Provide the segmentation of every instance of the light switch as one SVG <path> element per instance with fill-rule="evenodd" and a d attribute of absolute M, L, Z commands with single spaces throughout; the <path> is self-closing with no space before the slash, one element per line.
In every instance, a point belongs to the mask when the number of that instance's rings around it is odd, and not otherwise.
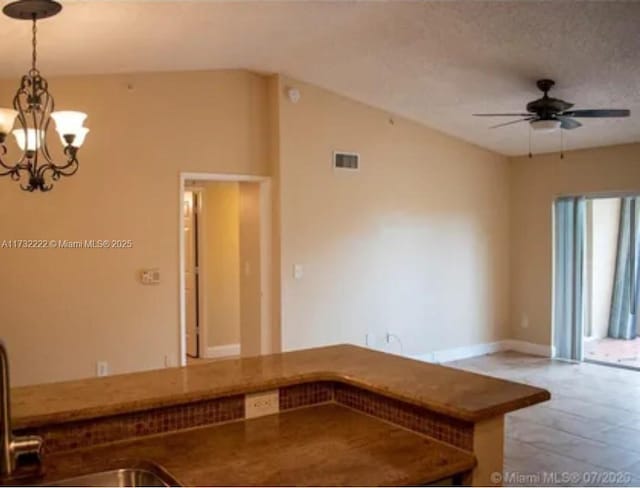
<path fill-rule="evenodd" d="M 302 265 L 296 264 L 293 269 L 293 273 L 294 279 L 299 280 L 303 279 L 304 274 L 304 270 Z"/>

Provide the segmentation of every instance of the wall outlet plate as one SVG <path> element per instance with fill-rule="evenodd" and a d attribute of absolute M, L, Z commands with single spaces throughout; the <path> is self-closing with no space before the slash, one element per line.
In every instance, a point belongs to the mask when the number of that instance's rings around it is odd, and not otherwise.
<path fill-rule="evenodd" d="M 103 377 L 108 376 L 109 372 L 108 367 L 108 363 L 105 361 L 98 361 L 96 364 L 96 375 L 99 377 Z"/>
<path fill-rule="evenodd" d="M 245 417 L 248 419 L 279 413 L 279 390 L 273 390 L 271 391 L 254 393 L 245 395 Z"/>
<path fill-rule="evenodd" d="M 365 336 L 365 345 L 370 348 L 375 348 L 377 341 L 376 334 L 372 332 L 368 332 Z"/>

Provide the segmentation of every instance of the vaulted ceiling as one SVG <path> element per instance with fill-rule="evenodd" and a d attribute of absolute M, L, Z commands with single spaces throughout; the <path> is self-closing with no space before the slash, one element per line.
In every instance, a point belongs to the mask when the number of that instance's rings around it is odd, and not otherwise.
<path fill-rule="evenodd" d="M 379 1 L 171 1 L 69 0 L 60 16 L 40 23 L 40 66 L 47 75 L 234 68 L 283 73 L 409 118 L 465 140 L 508 155 L 527 154 L 530 134 L 526 123 L 493 130 L 488 126 L 503 121 L 474 118 L 471 113 L 522 111 L 527 102 L 539 96 L 534 80 L 549 76 L 558 82 L 553 95 L 575 103 L 576 108 L 630 108 L 633 116 L 617 120 L 584 120 L 584 128 L 565 132 L 565 145 L 571 149 L 640 141 L 640 3 L 616 1 L 403 1 L 399 0 Z M 30 59 L 29 24 L 0 17 L 3 46 L 0 62 L 0 77 L 17 77 L 27 69 Z M 533 145 L 535 152 L 558 150 L 559 134 L 534 134 Z"/>

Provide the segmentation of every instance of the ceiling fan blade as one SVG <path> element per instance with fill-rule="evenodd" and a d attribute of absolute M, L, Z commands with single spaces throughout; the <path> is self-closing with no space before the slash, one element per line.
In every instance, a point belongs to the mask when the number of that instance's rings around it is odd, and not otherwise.
<path fill-rule="evenodd" d="M 530 121 L 535 119 L 535 117 L 529 117 L 524 119 L 520 119 L 504 123 L 496 125 L 490 127 L 490 129 L 493 129 L 502 127 L 522 122 Z"/>
<path fill-rule="evenodd" d="M 557 118 L 561 123 L 560 127 L 563 129 L 568 130 L 572 130 L 578 128 L 582 126 L 582 124 L 576 120 L 563 116 L 558 116 Z"/>
<path fill-rule="evenodd" d="M 471 114 L 474 116 L 488 117 L 499 116 L 520 117 L 527 117 L 533 115 L 530 113 L 484 113 L 482 114 Z"/>
<path fill-rule="evenodd" d="M 626 109 L 588 109 L 584 110 L 573 110 L 561 113 L 561 115 L 565 117 L 572 117 L 595 118 L 618 117 L 628 117 L 630 114 L 630 110 Z"/>

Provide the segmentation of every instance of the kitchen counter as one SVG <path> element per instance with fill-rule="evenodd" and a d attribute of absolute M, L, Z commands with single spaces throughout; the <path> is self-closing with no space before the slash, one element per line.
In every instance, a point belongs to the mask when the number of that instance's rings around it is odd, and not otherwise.
<path fill-rule="evenodd" d="M 16 388 L 12 389 L 12 419 L 14 429 L 18 429 L 133 412 L 199 401 L 222 396 L 260 391 L 313 381 L 334 381 L 348 384 L 427 409 L 437 413 L 468 422 L 477 422 L 550 399 L 549 392 L 539 388 L 383 353 L 351 345 L 332 346 L 242 359 L 218 361 L 204 364 L 107 377 Z"/>
<path fill-rule="evenodd" d="M 181 484 L 187 486 L 225 485 L 230 486 L 330 486 L 421 485 L 469 472 L 476 465 L 473 454 L 335 404 L 324 404 L 259 418 L 121 442 L 46 457 L 44 467 L 46 472 L 45 483 L 86 473 L 130 466 L 132 460 L 150 461 L 161 466 Z"/>

